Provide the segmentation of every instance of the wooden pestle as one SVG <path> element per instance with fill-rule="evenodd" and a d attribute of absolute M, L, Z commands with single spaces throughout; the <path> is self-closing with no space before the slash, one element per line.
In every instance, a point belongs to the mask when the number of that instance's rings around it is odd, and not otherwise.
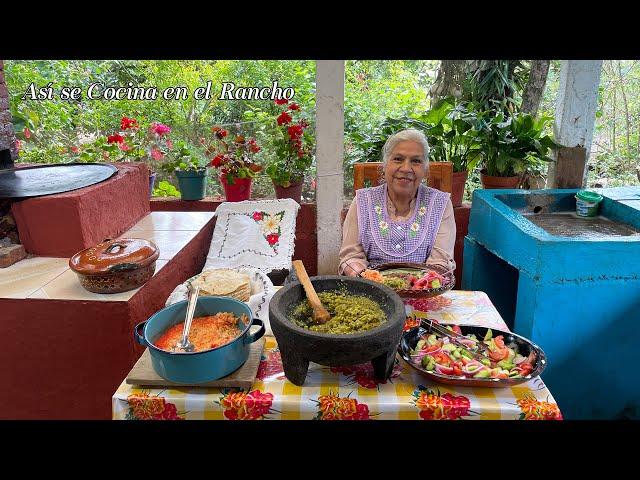
<path fill-rule="evenodd" d="M 331 318 L 329 312 L 324 308 L 310 280 L 303 263 L 299 259 L 292 262 L 298 278 L 303 287 L 310 305 L 313 310 L 313 319 L 315 323 L 324 324 Z"/>

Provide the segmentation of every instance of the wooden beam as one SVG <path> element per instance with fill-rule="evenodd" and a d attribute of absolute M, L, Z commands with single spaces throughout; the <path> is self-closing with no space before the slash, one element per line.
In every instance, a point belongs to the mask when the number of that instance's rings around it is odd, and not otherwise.
<path fill-rule="evenodd" d="M 583 184 L 583 177 L 586 164 L 586 151 L 584 147 L 561 147 L 556 152 L 556 157 L 557 161 L 555 173 L 555 183 L 554 188 L 580 188 Z"/>
<path fill-rule="evenodd" d="M 555 141 L 567 149 L 559 149 L 555 153 L 556 162 L 550 164 L 548 185 L 552 188 L 582 188 L 586 181 L 587 165 L 593 133 L 597 103 L 597 97 L 602 65 L 602 60 L 564 60 L 561 65 L 560 82 L 556 104 L 554 127 Z"/>
<path fill-rule="evenodd" d="M 316 151 L 317 173 L 316 189 L 318 256 L 318 275 L 328 275 L 337 274 L 338 264 L 338 256 L 342 241 L 341 215 L 344 198 L 343 148 L 344 128 L 344 78 L 345 68 L 344 61 L 317 60 L 316 65 Z"/>

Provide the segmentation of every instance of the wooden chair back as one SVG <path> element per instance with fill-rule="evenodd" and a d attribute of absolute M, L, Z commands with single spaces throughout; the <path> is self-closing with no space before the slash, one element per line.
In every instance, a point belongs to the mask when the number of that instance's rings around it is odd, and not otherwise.
<path fill-rule="evenodd" d="M 448 193 L 452 193 L 452 186 L 453 164 L 450 162 L 437 162 L 431 161 L 429 164 L 429 171 L 426 178 L 428 186 Z M 366 181 L 370 181 L 370 186 L 376 186 L 380 184 L 383 179 L 382 162 L 367 162 L 365 163 L 358 163 L 354 164 L 354 191 L 364 187 Z"/>

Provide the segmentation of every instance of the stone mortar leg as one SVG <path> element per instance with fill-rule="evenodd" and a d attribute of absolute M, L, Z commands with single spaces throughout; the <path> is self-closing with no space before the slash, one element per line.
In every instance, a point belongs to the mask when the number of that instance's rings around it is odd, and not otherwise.
<path fill-rule="evenodd" d="M 395 363 L 396 353 L 396 349 L 391 350 L 375 358 L 371 361 L 374 371 L 374 375 L 377 380 L 384 380 L 388 379 L 391 375 Z"/>
<path fill-rule="evenodd" d="M 294 351 L 288 349 L 282 345 L 279 345 L 279 347 L 285 375 L 289 381 L 298 386 L 302 386 L 305 381 L 309 365 L 309 361 Z"/>

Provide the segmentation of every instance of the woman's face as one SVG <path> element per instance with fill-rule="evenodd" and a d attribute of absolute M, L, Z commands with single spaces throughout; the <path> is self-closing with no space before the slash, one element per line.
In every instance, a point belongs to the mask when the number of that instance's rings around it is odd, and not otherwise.
<path fill-rule="evenodd" d="M 398 143 L 392 151 L 384 169 L 384 174 L 388 189 L 397 195 L 414 197 L 420 184 L 427 173 L 427 168 L 423 146 L 415 141 L 403 141 Z"/>

